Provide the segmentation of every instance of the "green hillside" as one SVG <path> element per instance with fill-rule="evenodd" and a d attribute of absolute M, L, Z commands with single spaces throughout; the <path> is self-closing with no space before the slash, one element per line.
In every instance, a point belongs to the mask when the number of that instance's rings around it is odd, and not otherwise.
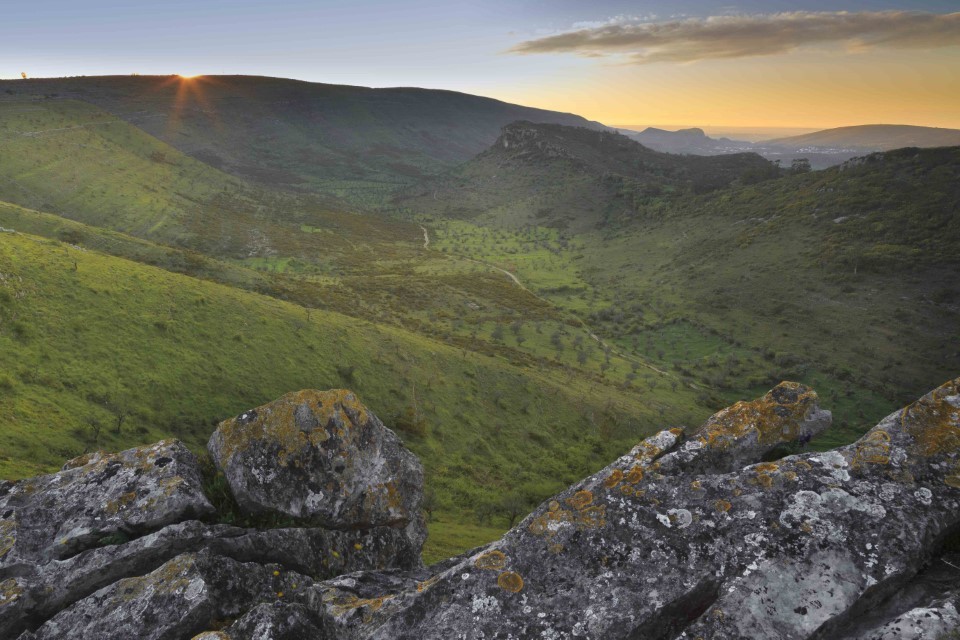
<path fill-rule="evenodd" d="M 960 235 L 952 221 L 960 207 L 960 149 L 904 150 L 875 155 L 826 171 L 784 176 L 751 184 L 736 179 L 729 188 L 701 194 L 678 190 L 653 197 L 591 191 L 591 206 L 562 163 L 543 161 L 542 147 L 521 156 L 491 184 L 490 150 L 451 174 L 450 185 L 464 183 L 466 197 L 453 197 L 454 189 L 398 200 L 399 205 L 433 226 L 438 249 L 509 269 L 541 296 L 583 318 L 621 354 L 640 357 L 704 389 L 702 400 L 717 403 L 749 395 L 785 377 L 810 382 L 825 395 L 841 426 L 823 446 L 854 437 L 858 430 L 960 369 L 960 292 L 956 277 L 960 263 Z M 594 225 L 563 223 L 537 218 L 535 202 L 554 202 L 550 211 L 607 211 Z M 510 200 L 504 185 L 537 184 L 537 192 Z M 571 160 L 601 170 L 597 151 Z M 582 131 L 569 130 L 570 139 L 582 140 Z"/>
<path fill-rule="evenodd" d="M 653 394 L 641 389 L 621 390 L 568 368 L 535 370 L 512 365 L 502 358 L 479 355 L 401 330 L 329 312 L 308 312 L 299 306 L 30 235 L 0 232 L 0 407 L 5 418 L 0 437 L 0 477 L 13 478 L 51 470 L 73 455 L 95 448 L 117 449 L 173 435 L 200 449 L 219 420 L 298 388 L 350 387 L 423 458 L 441 523 L 468 512 L 493 513 L 495 526 L 504 526 L 499 509 L 505 495 L 517 494 L 530 504 L 598 467 L 658 426 L 696 421 L 704 416 L 688 390 Z"/>
<path fill-rule="evenodd" d="M 410 88 L 375 89 L 249 76 L 206 76 L 187 80 L 176 76 L 113 76 L 0 81 L 0 100 L 30 97 L 70 98 L 89 102 L 127 121 L 197 159 L 254 182 L 337 194 L 353 201 L 379 203 L 397 186 L 465 161 L 491 144 L 503 126 L 518 119 L 582 126 L 601 127 L 575 115 L 535 109 L 456 92 Z"/>
<path fill-rule="evenodd" d="M 54 100 L 35 103 L 0 102 L 12 155 L 0 162 L 0 193 L 26 207 L 40 206 L 52 211 L 47 215 L 0 204 L 0 225 L 18 229 L 294 302 L 308 308 L 332 310 L 367 320 L 395 325 L 477 352 L 501 355 L 527 367 L 573 367 L 622 385 L 636 378 L 637 363 L 592 347 L 584 356 L 559 344 L 564 340 L 592 341 L 581 322 L 521 288 L 500 273 L 481 264 L 425 250 L 421 226 L 380 216 L 354 214 L 321 205 L 314 196 L 274 192 L 248 185 L 196 161 L 106 113 L 84 103 Z M 162 168 L 155 169 L 157 154 L 163 154 Z M 68 224 L 66 217 L 84 225 Z"/>

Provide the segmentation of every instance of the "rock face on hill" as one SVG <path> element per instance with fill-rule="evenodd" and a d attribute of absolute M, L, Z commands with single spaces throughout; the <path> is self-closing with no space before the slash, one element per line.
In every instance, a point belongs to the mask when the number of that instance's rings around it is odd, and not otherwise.
<path fill-rule="evenodd" d="M 784 382 L 756 401 L 736 403 L 694 429 L 659 431 L 604 469 L 548 500 L 499 540 L 426 569 L 411 558 L 410 521 L 386 517 L 388 523 L 354 531 L 306 527 L 258 531 L 186 520 L 211 508 L 197 489 L 199 475 L 183 447 L 173 442 L 75 463 L 59 474 L 0 486 L 0 636 L 29 638 L 192 638 L 196 640 L 510 638 L 734 639 L 739 638 L 886 640 L 901 638 L 937 640 L 960 625 L 960 382 L 957 378 L 888 417 L 853 444 L 830 451 L 798 453 L 774 460 L 779 446 L 806 442 L 831 422 L 811 388 Z M 210 445 L 227 474 L 255 476 L 236 489 L 278 498 L 275 512 L 333 522 L 372 522 L 384 514 L 398 514 L 390 501 L 351 499 L 340 491 L 369 491 L 380 484 L 379 466 L 356 460 L 351 471 L 310 450 L 332 440 L 352 455 L 376 458 L 392 447 L 389 432 L 369 434 L 380 445 L 357 445 L 377 420 L 344 392 L 293 394 L 221 425 Z M 143 520 L 150 499 L 133 501 L 121 520 L 111 519 L 88 500 L 83 519 L 66 511 L 61 520 L 104 531 L 127 531 L 137 538 L 112 546 L 95 546 L 93 534 L 75 535 L 71 552 L 57 556 L 43 537 L 18 538 L 30 510 L 57 503 L 55 492 L 86 475 L 101 473 L 107 459 L 127 460 L 141 471 L 147 497 L 161 478 L 178 488 L 176 503 L 155 520 Z M 296 473 L 308 488 L 326 476 L 324 495 L 344 507 L 304 510 L 287 488 L 269 481 Z M 243 441 L 266 455 L 245 458 L 226 445 L 246 426 Z M 104 506 L 117 491 L 131 488 L 104 481 Z M 409 469 L 405 450 L 390 468 Z M 403 498 L 405 513 L 418 506 L 417 497 Z"/>
<path fill-rule="evenodd" d="M 114 454 L 94 453 L 69 461 L 60 472 L 16 482 L 0 482 L 0 640 L 25 633 L 24 638 L 187 638 L 219 621 L 234 619 L 263 603 L 280 604 L 320 580 L 359 570 L 417 570 L 425 532 L 420 511 L 424 476 L 418 460 L 352 393 L 341 391 L 301 391 L 222 423 L 211 440 L 211 451 L 227 478 L 204 478 L 197 458 L 179 441 L 167 441 Z M 205 484 L 225 481 L 233 487 L 242 518 L 263 522 L 264 514 L 287 527 L 262 529 L 216 524 L 219 514 L 204 493 Z M 301 495 L 308 495 L 309 510 L 289 508 Z M 274 500 L 272 510 L 264 507 L 263 497 Z"/>
<path fill-rule="evenodd" d="M 399 438 L 361 405 L 353 393 L 343 390 L 326 391 L 303 391 L 286 395 L 270 404 L 248 411 L 219 425 L 209 442 L 208 448 L 216 464 L 224 473 L 233 495 L 242 508 L 253 514 L 276 514 L 334 529 L 353 529 L 377 526 L 409 526 L 410 536 L 421 546 L 427 534 L 420 510 L 424 470 L 415 455 L 405 449 Z"/>

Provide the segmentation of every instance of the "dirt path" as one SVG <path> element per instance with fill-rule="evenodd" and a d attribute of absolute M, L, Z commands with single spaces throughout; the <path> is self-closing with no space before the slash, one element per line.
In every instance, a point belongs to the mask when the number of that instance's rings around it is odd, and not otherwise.
<path fill-rule="evenodd" d="M 422 229 L 424 238 L 423 249 L 428 249 L 430 241 L 428 231 L 426 227 L 420 224 L 420 228 Z"/>

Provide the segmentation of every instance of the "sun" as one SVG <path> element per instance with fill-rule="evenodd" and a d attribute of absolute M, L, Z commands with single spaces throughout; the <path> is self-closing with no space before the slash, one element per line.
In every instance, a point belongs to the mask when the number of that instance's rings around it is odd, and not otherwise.
<path fill-rule="evenodd" d="M 179 78 L 183 79 L 184 80 L 190 80 L 195 79 L 202 76 L 204 74 L 177 74 Z"/>

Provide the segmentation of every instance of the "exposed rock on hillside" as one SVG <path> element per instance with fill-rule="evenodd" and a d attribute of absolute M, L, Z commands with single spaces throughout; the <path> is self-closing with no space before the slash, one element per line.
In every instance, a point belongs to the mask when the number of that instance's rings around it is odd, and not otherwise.
<path fill-rule="evenodd" d="M 275 513 L 328 528 L 351 529 L 379 526 L 408 526 L 412 539 L 421 547 L 426 534 L 420 508 L 424 470 L 416 456 L 404 448 L 399 438 L 361 405 L 354 394 L 345 390 L 293 392 L 267 405 L 247 411 L 233 419 L 221 423 L 209 441 L 208 448 L 217 466 L 221 468 L 239 505 L 252 514 Z"/>
<path fill-rule="evenodd" d="M 550 500 L 501 539 L 424 575 L 355 574 L 316 586 L 326 619 L 338 638 L 703 638 L 885 638 L 909 620 L 913 638 L 934 638 L 960 621 L 956 614 L 956 592 L 904 591 L 938 552 L 940 542 L 960 524 L 960 395 L 957 379 L 884 420 L 855 444 L 825 453 L 808 453 L 736 468 L 749 455 L 756 460 L 773 447 L 827 421 L 809 388 L 783 383 L 759 402 L 739 404 L 719 413 L 685 439 L 679 431 L 664 431 L 644 441 L 627 456 Z M 721 451 L 732 463 L 723 469 Z M 867 612 L 873 613 L 872 624 L 864 625 Z"/>
<path fill-rule="evenodd" d="M 344 392 L 299 392 L 260 409 L 259 437 L 243 437 L 235 419 L 224 423 L 218 431 L 221 452 L 224 432 L 234 435 L 234 456 L 224 465 L 241 477 L 245 471 L 259 476 L 259 491 L 281 497 L 285 488 L 269 484 L 293 482 L 306 486 L 311 479 L 325 478 L 324 494 L 311 502 L 318 513 L 350 514 L 337 521 L 342 528 L 322 528 L 317 525 L 260 530 L 214 523 L 218 514 L 204 494 L 204 483 L 197 458 L 178 441 L 167 441 L 114 454 L 95 453 L 69 461 L 61 472 L 0 486 L 0 639 L 15 638 L 26 629 L 25 638 L 187 638 L 219 621 L 233 620 L 262 603 L 293 601 L 314 581 L 360 570 L 419 568 L 423 534 L 419 508 L 422 497 L 422 471 L 416 458 L 351 394 Z M 350 461 L 341 469 L 309 454 L 310 426 L 332 429 L 323 449 L 330 459 Z M 292 480 L 284 474 L 274 444 L 262 435 L 273 432 L 295 434 L 286 441 L 288 458 L 301 474 Z M 344 508 L 348 502 L 328 488 L 346 485 L 359 506 Z M 393 487 L 389 504 L 376 495 L 377 484 Z M 313 402 L 314 415 L 301 404 L 284 405 L 293 398 Z M 240 469 L 240 460 L 259 460 L 260 468 Z M 318 416 L 328 409 L 328 421 L 320 424 Z M 302 437 L 306 441 L 300 449 L 293 446 Z M 361 479 L 376 480 L 370 488 Z"/>
<path fill-rule="evenodd" d="M 17 565 L 6 559 L 21 544 L 17 532 L 22 512 L 9 508 L 11 497 L 34 491 L 34 505 L 86 467 L 110 458 L 157 462 L 160 450 L 181 448 L 174 442 L 77 463 L 61 473 L 0 488 L 6 552 L 0 565 L 0 636 L 23 638 L 192 638 L 196 640 L 510 638 L 736 639 L 743 638 L 886 640 L 905 638 L 936 640 L 945 631 L 960 627 L 960 559 L 955 546 L 960 523 L 960 384 L 957 378 L 886 418 L 856 443 L 828 452 L 798 454 L 763 463 L 779 445 L 803 442 L 829 425 L 830 413 L 819 408 L 816 393 L 800 384 L 783 383 L 761 398 L 722 410 L 697 429 L 660 431 L 604 469 L 545 502 L 499 541 L 428 568 L 418 566 L 403 519 L 359 531 L 308 528 L 256 531 L 189 520 L 156 531 L 116 546 L 89 548 L 58 560 L 50 553 L 17 551 Z M 254 475 L 243 488 L 276 495 L 283 506 L 297 501 L 265 479 L 297 480 L 284 465 L 305 464 L 298 481 L 308 484 L 330 473 L 323 494 L 344 505 L 360 504 L 333 489 L 369 491 L 368 461 L 356 460 L 352 471 L 330 469 L 326 458 L 310 449 L 333 440 L 357 457 L 383 455 L 394 437 L 347 392 L 302 392 L 222 424 L 211 445 L 225 469 Z M 362 507 L 316 509 L 312 512 L 370 521 L 390 511 L 391 504 L 371 500 Z M 188 452 L 180 451 L 176 460 L 179 487 L 199 478 Z M 408 471 L 406 450 L 383 464 Z M 159 472 L 143 466 L 143 482 L 152 487 Z M 420 487 L 400 504 L 418 506 Z M 245 429 L 244 446 L 225 444 L 237 441 L 235 429 Z M 263 450 L 262 455 L 239 456 L 239 450 Z M 245 469 L 243 459 L 264 465 Z M 96 506 L 87 515 L 96 523 Z"/>

